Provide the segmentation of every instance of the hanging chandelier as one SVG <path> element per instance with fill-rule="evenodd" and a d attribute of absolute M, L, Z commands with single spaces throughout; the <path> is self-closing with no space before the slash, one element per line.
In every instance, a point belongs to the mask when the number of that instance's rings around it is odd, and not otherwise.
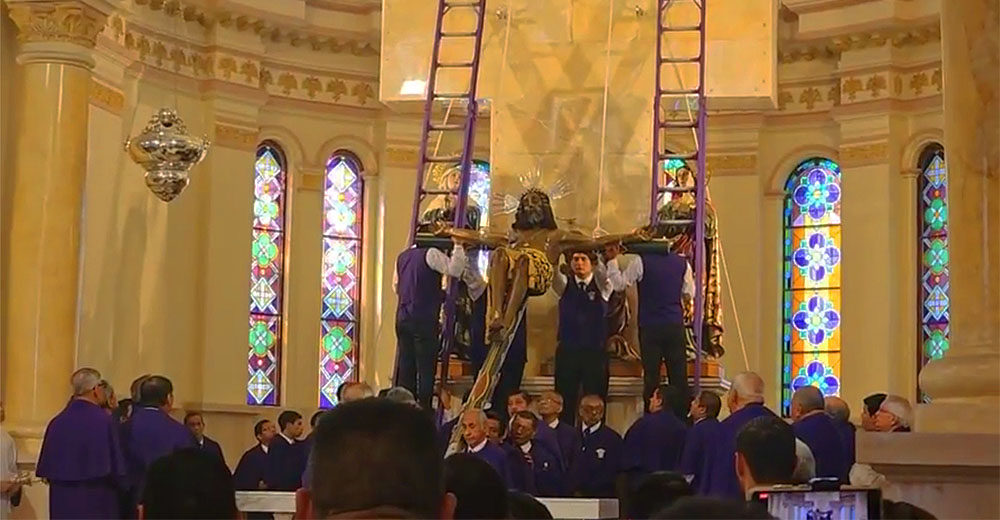
<path fill-rule="evenodd" d="M 124 141 L 125 149 L 133 161 L 144 167 L 146 186 L 159 198 L 165 202 L 169 202 L 178 196 L 189 183 L 189 170 L 203 159 L 211 143 L 207 137 L 194 137 L 188 134 L 185 125 L 174 109 L 161 108 L 150 120 L 141 133 Z"/>

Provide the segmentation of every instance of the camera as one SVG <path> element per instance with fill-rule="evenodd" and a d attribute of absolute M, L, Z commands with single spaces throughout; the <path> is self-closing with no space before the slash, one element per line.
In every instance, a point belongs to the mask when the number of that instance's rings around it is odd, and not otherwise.
<path fill-rule="evenodd" d="M 816 479 L 808 484 L 798 485 L 781 485 L 753 489 L 751 500 L 760 504 L 766 508 L 769 514 L 780 520 L 876 520 L 882 518 L 882 497 L 880 488 L 859 487 L 842 485 L 835 479 L 830 480 Z"/>

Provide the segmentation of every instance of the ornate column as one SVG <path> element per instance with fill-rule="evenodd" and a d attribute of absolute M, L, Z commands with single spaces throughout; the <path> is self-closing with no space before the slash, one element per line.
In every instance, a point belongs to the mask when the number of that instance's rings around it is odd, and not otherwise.
<path fill-rule="evenodd" d="M 68 398 L 68 378 L 75 365 L 81 215 L 84 178 L 87 164 L 88 93 L 94 61 L 90 54 L 111 6 L 103 0 L 48 1 L 32 0 L 7 0 L 10 16 L 18 28 L 19 49 L 17 61 L 22 67 L 23 82 L 18 90 L 14 160 L 14 187 L 12 203 L 7 297 L 10 303 L 6 330 L 3 335 L 6 357 L 3 369 L 6 396 L 5 405 L 12 428 L 21 437 L 35 438 L 48 419 L 64 406 Z"/>
<path fill-rule="evenodd" d="M 916 426 L 920 432 L 1000 433 L 1000 177 L 1000 135 L 1000 61 L 998 55 L 1000 0 L 941 1 L 945 131 L 945 155 L 948 167 L 949 201 L 951 332 L 950 348 L 943 359 L 929 363 L 920 375 L 921 386 L 932 398 L 932 404 L 919 407 Z"/>

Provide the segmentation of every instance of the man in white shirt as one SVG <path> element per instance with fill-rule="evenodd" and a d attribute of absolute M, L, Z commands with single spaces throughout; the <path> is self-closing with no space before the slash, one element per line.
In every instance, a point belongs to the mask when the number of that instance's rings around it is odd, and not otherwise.
<path fill-rule="evenodd" d="M 694 284 L 690 265 L 685 258 L 672 252 L 660 253 L 645 253 L 635 256 L 623 271 L 619 268 L 618 257 L 621 246 L 609 246 L 606 250 L 608 276 L 615 291 L 621 291 L 634 284 L 638 286 L 638 318 L 640 341 L 640 352 L 644 376 L 644 398 L 647 410 L 652 391 L 660 384 L 660 362 L 666 362 L 668 383 L 681 389 L 685 398 L 689 396 L 686 369 L 686 334 L 684 320 L 683 301 L 693 298 Z"/>
<path fill-rule="evenodd" d="M 574 422 L 581 386 L 584 395 L 598 395 L 606 399 L 608 384 L 608 355 L 606 350 L 607 332 L 607 302 L 613 290 L 604 267 L 598 263 L 597 257 L 594 253 L 576 252 L 569 256 L 569 273 L 563 265 L 553 279 L 552 289 L 560 296 L 559 307 L 559 320 L 555 361 L 555 389 L 564 399 L 563 421 L 570 423 Z"/>
<path fill-rule="evenodd" d="M 11 515 L 11 498 L 21 493 L 21 484 L 17 481 L 18 471 L 16 463 L 17 455 L 14 441 L 10 434 L 4 428 L 0 428 L 0 474 L 0 512 L 5 519 Z M 5 418 L 3 403 L 0 401 L 0 424 Z"/>

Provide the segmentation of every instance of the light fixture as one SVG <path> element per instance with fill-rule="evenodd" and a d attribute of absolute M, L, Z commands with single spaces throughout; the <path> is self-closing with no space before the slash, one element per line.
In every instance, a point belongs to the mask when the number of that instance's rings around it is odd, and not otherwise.
<path fill-rule="evenodd" d="M 133 161 L 144 167 L 146 186 L 161 200 L 169 202 L 178 196 L 189 183 L 188 171 L 203 159 L 210 145 L 208 137 L 197 138 L 189 135 L 183 122 L 174 110 L 169 108 L 161 108 L 152 118 L 140 134 L 125 141 L 125 149 Z"/>

